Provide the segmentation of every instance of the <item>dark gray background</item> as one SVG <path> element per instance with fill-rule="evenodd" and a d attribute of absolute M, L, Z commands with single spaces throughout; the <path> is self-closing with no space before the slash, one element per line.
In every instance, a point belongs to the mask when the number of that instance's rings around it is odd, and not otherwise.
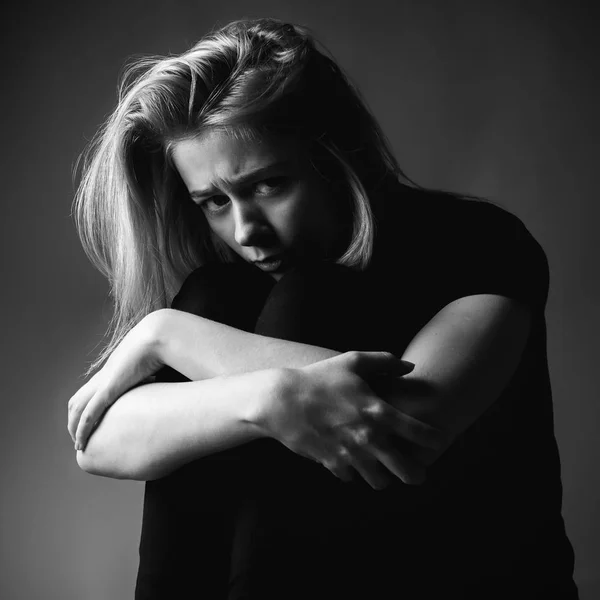
<path fill-rule="evenodd" d="M 547 313 L 549 358 L 555 403 L 556 433 L 562 455 L 565 520 L 577 555 L 576 576 L 583 600 L 600 597 L 600 546 L 598 452 L 598 345 L 599 322 L 598 229 L 600 213 L 596 190 L 598 167 L 598 13 L 592 2 L 370 1 L 354 5 L 342 0 L 316 7 L 305 1 L 166 2 L 129 0 L 122 2 L 19 2 L 4 14 L 2 29 L 2 229 L 3 401 L 0 421 L 1 493 L 1 551 L 0 596 L 6 599 L 115 600 L 131 598 L 136 568 L 143 484 L 92 477 L 78 470 L 66 426 L 66 402 L 83 382 L 80 375 L 97 350 L 110 315 L 106 281 L 89 264 L 79 243 L 70 214 L 73 191 L 70 168 L 86 142 L 114 105 L 117 76 L 126 58 L 132 54 L 182 52 L 212 26 L 245 16 L 274 16 L 311 26 L 358 83 L 390 138 L 405 171 L 422 184 L 487 196 L 520 216 L 547 252 L 552 273 Z"/>

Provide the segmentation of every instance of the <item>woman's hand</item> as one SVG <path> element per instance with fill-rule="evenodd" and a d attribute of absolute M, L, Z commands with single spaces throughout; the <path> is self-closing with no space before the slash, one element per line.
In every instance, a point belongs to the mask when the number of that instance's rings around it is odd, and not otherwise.
<path fill-rule="evenodd" d="M 401 439 L 423 447 L 439 448 L 446 442 L 441 431 L 396 409 L 376 395 L 367 383 L 369 379 L 384 376 L 400 377 L 411 371 L 414 365 L 402 361 L 387 352 L 358 352 L 352 351 L 297 369 L 285 369 L 281 394 L 275 395 L 260 409 L 255 422 L 267 436 L 275 438 L 296 453 L 321 463 L 342 480 L 350 480 L 353 467 L 374 489 L 381 489 L 389 483 L 392 474 L 409 484 L 420 484 L 425 478 L 425 468 L 398 448 Z"/>
<path fill-rule="evenodd" d="M 102 369 L 92 376 L 70 399 L 68 405 L 68 429 L 77 450 L 83 450 L 93 429 L 108 408 L 121 396 L 130 389 L 141 383 L 160 369 L 164 365 L 159 355 L 161 318 L 160 311 L 155 311 L 147 316 L 129 331 L 108 359 Z"/>

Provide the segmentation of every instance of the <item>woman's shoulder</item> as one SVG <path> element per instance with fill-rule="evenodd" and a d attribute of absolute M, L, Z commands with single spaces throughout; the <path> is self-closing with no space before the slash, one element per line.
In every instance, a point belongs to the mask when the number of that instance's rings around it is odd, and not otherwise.
<path fill-rule="evenodd" d="M 418 247 L 422 251 L 439 252 L 440 246 L 447 252 L 463 250 L 467 252 L 492 246 L 500 250 L 504 247 L 519 245 L 524 250 L 538 253 L 543 251 L 522 220 L 507 208 L 489 199 L 441 191 L 407 187 L 403 186 L 399 192 L 385 198 L 376 227 L 378 244 L 386 253 Z"/>
<path fill-rule="evenodd" d="M 489 199 L 443 191 L 407 187 L 403 185 L 399 192 L 385 198 L 382 221 L 389 225 L 404 223 L 412 230 L 439 226 L 446 229 L 450 226 L 459 227 L 475 222 L 483 223 L 487 221 L 490 226 L 500 226 L 512 223 L 522 222 L 517 216 L 506 208 Z"/>
<path fill-rule="evenodd" d="M 378 225 L 373 265 L 375 272 L 390 273 L 400 269 L 404 280 L 447 300 L 452 295 L 456 298 L 477 293 L 497 293 L 529 302 L 539 307 L 545 305 L 549 283 L 549 271 L 547 257 L 542 247 L 519 218 L 509 210 L 489 200 L 427 190 L 409 189 L 400 196 L 387 198 L 386 210 Z"/>

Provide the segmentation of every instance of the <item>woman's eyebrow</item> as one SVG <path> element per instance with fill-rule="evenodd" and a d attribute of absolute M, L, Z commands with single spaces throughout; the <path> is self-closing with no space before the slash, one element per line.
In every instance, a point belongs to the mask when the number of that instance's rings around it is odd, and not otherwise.
<path fill-rule="evenodd" d="M 229 180 L 220 179 L 220 184 L 222 189 L 230 189 L 242 187 L 258 180 L 264 177 L 274 171 L 290 167 L 291 163 L 288 159 L 284 161 L 279 161 L 260 167 Z M 215 194 L 221 191 L 218 187 L 211 186 L 206 188 L 192 190 L 190 193 L 191 198 L 196 199 L 201 199 Z"/>

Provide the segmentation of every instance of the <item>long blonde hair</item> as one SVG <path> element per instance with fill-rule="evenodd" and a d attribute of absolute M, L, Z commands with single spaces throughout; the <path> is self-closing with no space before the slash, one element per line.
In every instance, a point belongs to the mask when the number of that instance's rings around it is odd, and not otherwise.
<path fill-rule="evenodd" d="M 88 370 L 88 375 L 108 357 L 130 329 L 150 312 L 168 306 L 188 273 L 209 261 L 229 261 L 232 255 L 215 241 L 200 210 L 188 197 L 169 156 L 173 141 L 196 135 L 206 127 L 217 127 L 252 135 L 263 132 L 294 136 L 308 143 L 310 157 L 316 169 L 333 184 L 344 187 L 352 211 L 353 233 L 348 249 L 336 262 L 361 270 L 369 264 L 373 246 L 377 210 L 382 195 L 401 178 L 410 181 L 400 169 L 379 126 L 356 89 L 333 59 L 319 48 L 307 29 L 273 19 L 237 20 L 209 34 L 182 55 L 138 59 L 126 68 L 119 87 L 118 105 L 82 155 L 80 181 L 74 202 L 73 212 L 82 244 L 92 263 L 108 278 L 115 309 L 109 327 L 110 340 Z"/>

